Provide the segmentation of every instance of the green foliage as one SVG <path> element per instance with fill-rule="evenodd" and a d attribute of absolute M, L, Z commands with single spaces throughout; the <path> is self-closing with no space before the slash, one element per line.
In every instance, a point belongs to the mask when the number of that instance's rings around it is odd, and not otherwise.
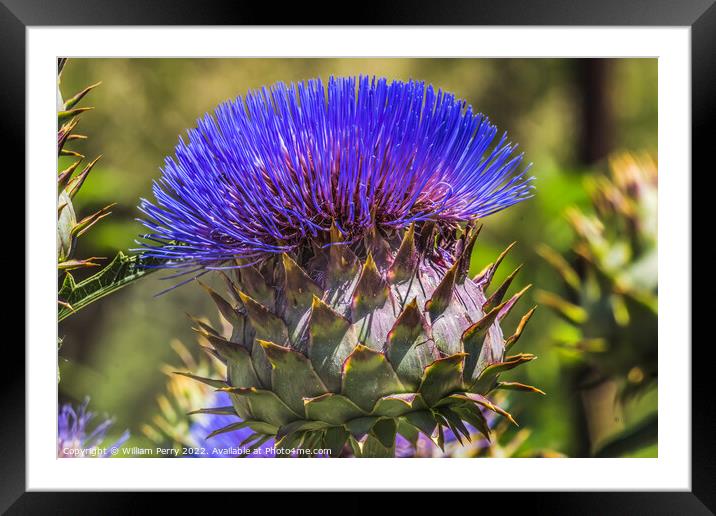
<path fill-rule="evenodd" d="M 59 304 L 58 309 L 58 322 L 84 308 L 91 303 L 120 289 L 142 277 L 154 271 L 150 263 L 143 262 L 139 256 L 128 256 L 120 251 L 112 262 L 95 274 L 77 283 L 69 272 L 65 275 L 63 283 L 58 293 Z"/>

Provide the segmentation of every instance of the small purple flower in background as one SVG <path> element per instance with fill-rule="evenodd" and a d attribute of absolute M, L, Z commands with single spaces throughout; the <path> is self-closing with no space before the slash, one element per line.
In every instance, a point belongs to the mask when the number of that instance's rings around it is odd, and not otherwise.
<path fill-rule="evenodd" d="M 362 239 L 375 227 L 399 231 L 414 222 L 433 221 L 448 229 L 460 222 L 485 217 L 532 196 L 531 178 L 524 176 L 529 166 L 519 171 L 522 159 L 504 133 L 495 144 L 498 129 L 483 115 L 474 113 L 465 101 L 419 81 L 394 81 L 365 77 L 330 78 L 326 86 L 318 79 L 291 85 L 279 83 L 217 106 L 214 116 L 206 114 L 188 134 L 188 142 L 180 140 L 173 157 L 166 158 L 162 177 L 154 185 L 155 203 L 142 199 L 140 208 L 147 218 L 141 221 L 150 231 L 142 245 L 145 256 L 163 261 L 162 267 L 212 268 L 235 258 L 256 261 L 270 254 L 289 252 L 311 242 L 325 244 L 334 225 L 348 242 Z"/>
<path fill-rule="evenodd" d="M 70 403 L 62 405 L 58 415 L 58 429 L 57 458 L 98 457 L 109 457 L 113 455 L 112 450 L 117 450 L 126 442 L 130 435 L 127 429 L 120 438 L 111 445 L 101 446 L 107 438 L 107 432 L 114 422 L 112 419 L 96 419 L 96 414 L 86 410 L 90 399 L 86 398 L 84 402 L 75 410 Z"/>

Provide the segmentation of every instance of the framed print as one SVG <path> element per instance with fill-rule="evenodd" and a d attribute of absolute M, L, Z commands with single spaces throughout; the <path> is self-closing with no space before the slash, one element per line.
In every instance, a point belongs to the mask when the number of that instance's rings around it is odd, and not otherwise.
<path fill-rule="evenodd" d="M 208 9 L 164 1 L 133 9 L 106 2 L 6 2 L 0 7 L 5 83 L 2 95 L 6 147 L 25 157 L 25 348 L 7 346 L 1 447 L 2 509 L 11 514 L 126 512 L 138 503 L 137 492 L 234 491 L 343 491 L 362 508 L 361 491 L 505 491 L 517 505 L 539 503 L 550 512 L 708 514 L 716 507 L 708 353 L 692 333 L 691 275 L 692 169 L 701 165 L 713 127 L 715 8 L 710 1 L 620 5 L 554 2 L 538 10 L 519 0 L 483 9 L 463 1 L 444 8 L 398 4 L 383 16 L 357 11 L 350 25 L 320 25 L 284 10 L 268 21 L 261 6 L 246 11 L 220 2 Z"/>

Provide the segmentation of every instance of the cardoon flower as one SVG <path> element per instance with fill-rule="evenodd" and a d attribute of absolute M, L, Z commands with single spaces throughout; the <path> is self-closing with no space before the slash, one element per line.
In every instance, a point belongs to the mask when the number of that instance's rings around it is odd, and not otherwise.
<path fill-rule="evenodd" d="M 129 437 L 129 432 L 125 431 L 118 440 L 111 444 L 103 446 L 107 438 L 107 433 L 113 423 L 112 419 L 97 418 L 95 413 L 87 411 L 89 399 L 88 397 L 76 410 L 69 403 L 62 406 L 58 415 L 58 430 L 57 453 L 58 458 L 73 457 L 108 457 L 113 456 L 112 450 L 118 450 Z"/>
<path fill-rule="evenodd" d="M 500 324 L 526 289 L 504 299 L 516 272 L 490 293 L 486 292 L 505 253 L 472 280 L 467 274 L 478 231 L 475 221 L 528 198 L 532 190 L 519 154 L 484 116 L 476 114 L 464 101 L 416 81 L 390 83 L 383 79 L 331 78 L 326 87 L 318 80 L 288 86 L 280 84 L 219 106 L 213 115 L 203 117 L 165 162 L 163 174 L 154 187 L 155 202 L 141 201 L 148 233 L 143 253 L 169 267 L 188 267 L 191 273 L 220 268 L 227 284 L 228 299 L 207 288 L 232 330 L 227 336 L 200 322 L 196 327 L 228 369 L 223 379 L 186 374 L 230 394 L 231 409 L 243 420 L 215 430 L 216 434 L 252 429 L 251 447 L 275 440 L 278 449 L 326 449 L 335 457 L 347 450 L 357 456 L 394 456 L 396 434 L 414 442 L 422 432 L 442 447 L 446 429 L 469 440 L 468 423 L 487 436 L 490 432 L 481 407 L 512 418 L 486 396 L 496 389 L 536 390 L 529 386 L 501 380 L 501 374 L 535 357 L 529 354 L 506 354 L 519 338 L 532 312 L 526 313 L 514 334 L 505 340 Z M 206 412 L 227 413 L 224 406 Z"/>

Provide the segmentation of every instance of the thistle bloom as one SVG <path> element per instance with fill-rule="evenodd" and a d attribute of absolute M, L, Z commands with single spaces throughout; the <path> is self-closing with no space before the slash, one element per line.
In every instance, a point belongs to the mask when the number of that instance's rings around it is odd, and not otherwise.
<path fill-rule="evenodd" d="M 506 338 L 500 325 L 528 287 L 505 299 L 516 270 L 493 292 L 487 291 L 505 252 L 475 278 L 468 277 L 471 255 L 479 230 L 473 222 L 523 200 L 531 194 L 531 180 L 520 166 L 522 158 L 504 135 L 496 141 L 497 129 L 463 101 L 418 82 L 343 78 L 330 80 L 326 88 L 319 80 L 288 86 L 280 84 L 218 107 L 214 116 L 206 115 L 166 162 L 161 179 L 155 185 L 156 204 L 142 200 L 148 230 L 145 256 L 165 267 L 190 267 L 190 272 L 224 267 L 229 299 L 205 286 L 231 330 L 226 336 L 202 322 L 196 330 L 211 344 L 210 352 L 226 363 L 227 374 L 209 378 L 187 372 L 183 374 L 229 394 L 232 404 L 203 411 L 239 417 L 210 433 L 232 435 L 236 446 L 257 450 L 273 439 L 278 454 L 374 457 L 395 455 L 398 434 L 412 441 L 421 432 L 443 447 L 447 431 L 473 439 L 467 425 L 489 434 L 483 408 L 514 421 L 510 414 L 486 397 L 497 388 L 539 392 L 535 387 L 497 380 L 502 373 L 536 358 L 530 353 L 509 354 L 535 309 L 526 313 L 513 334 Z M 238 436 L 246 427 L 252 430 L 248 437 Z"/>
<path fill-rule="evenodd" d="M 172 157 L 166 158 L 162 177 L 153 185 L 155 203 L 142 199 L 139 207 L 146 217 L 142 222 L 149 230 L 142 245 L 146 257 L 162 260 L 162 266 L 213 268 L 231 259 L 258 260 L 270 254 L 290 252 L 307 243 L 327 244 L 330 227 L 335 226 L 347 241 L 357 241 L 374 228 L 401 230 L 414 222 L 433 221 L 442 226 L 488 216 L 531 196 L 531 181 L 520 168 L 522 155 L 514 155 L 515 147 L 482 114 L 476 114 L 466 102 L 418 81 L 401 82 L 362 77 L 357 78 L 330 78 L 326 87 L 319 79 L 291 85 L 280 83 L 218 106 L 213 116 L 206 114 L 188 134 L 188 143 L 181 138 Z"/>
<path fill-rule="evenodd" d="M 58 430 L 57 457 L 111 457 L 111 450 L 119 448 L 129 437 L 129 432 L 125 431 L 117 441 L 107 447 L 100 447 L 107 438 L 107 432 L 113 423 L 113 419 L 106 419 L 95 422 L 95 413 L 87 411 L 89 397 L 75 410 L 69 403 L 62 406 L 58 415 Z"/>

